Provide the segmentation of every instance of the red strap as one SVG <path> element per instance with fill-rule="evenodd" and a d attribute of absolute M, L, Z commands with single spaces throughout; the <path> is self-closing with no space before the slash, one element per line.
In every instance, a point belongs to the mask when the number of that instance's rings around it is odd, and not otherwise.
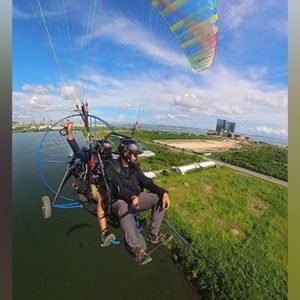
<path fill-rule="evenodd" d="M 95 166 L 95 160 L 93 155 L 92 154 L 90 162 L 91 170 L 93 170 Z"/>

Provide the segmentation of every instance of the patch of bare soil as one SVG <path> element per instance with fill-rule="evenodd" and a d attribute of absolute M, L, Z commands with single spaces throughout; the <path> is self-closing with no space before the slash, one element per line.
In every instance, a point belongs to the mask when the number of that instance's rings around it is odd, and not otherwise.
<path fill-rule="evenodd" d="M 237 229 L 233 228 L 232 230 L 231 228 L 231 233 L 235 236 L 239 236 L 240 235 L 240 231 Z"/>
<path fill-rule="evenodd" d="M 268 205 L 264 202 L 258 199 L 254 198 L 252 199 L 251 199 L 248 205 L 248 208 L 250 212 L 251 213 L 255 216 L 257 217 L 261 217 L 265 212 L 268 208 Z"/>
<path fill-rule="evenodd" d="M 163 140 L 165 141 L 161 140 L 159 142 L 166 145 L 177 148 L 182 149 L 198 152 L 209 152 L 226 151 L 235 149 L 239 149 L 246 143 L 241 141 L 226 139 L 224 140 Z"/>
<path fill-rule="evenodd" d="M 244 239 L 245 237 L 245 236 L 244 232 L 239 229 L 235 228 L 232 228 L 231 230 L 231 234 L 235 237 L 239 238 L 240 239 Z"/>
<path fill-rule="evenodd" d="M 216 222 L 219 228 L 223 228 L 221 229 L 225 228 L 226 224 L 225 220 L 220 218 L 216 218 Z"/>
<path fill-rule="evenodd" d="M 205 185 L 204 188 L 204 192 L 209 193 L 213 192 L 212 191 L 212 187 L 208 185 Z"/>
<path fill-rule="evenodd" d="M 167 190 L 172 191 L 174 191 L 178 188 L 174 187 L 171 187 Z"/>

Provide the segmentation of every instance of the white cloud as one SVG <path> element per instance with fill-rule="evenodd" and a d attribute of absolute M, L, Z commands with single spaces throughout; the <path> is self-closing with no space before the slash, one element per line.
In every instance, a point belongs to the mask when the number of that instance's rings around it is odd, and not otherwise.
<path fill-rule="evenodd" d="M 21 10 L 16 4 L 13 4 L 13 18 L 18 19 L 26 20 L 30 20 L 33 18 L 41 18 L 41 14 L 40 9 L 38 5 L 35 6 L 33 1 L 32 0 L 30 4 L 28 7 L 28 11 Z M 42 5 L 42 11 L 45 18 L 53 17 L 53 18 L 63 14 L 64 13 L 56 8 L 58 7 L 54 7 L 50 9 L 49 7 L 45 7 L 45 5 Z M 46 3 L 49 5 L 50 2 Z"/>
<path fill-rule="evenodd" d="M 202 116 L 210 116 L 214 118 L 221 116 L 240 120 L 248 118 L 258 120 L 268 120 L 268 122 L 279 123 L 286 127 L 287 117 L 287 90 L 266 84 L 262 81 L 246 79 L 224 67 L 218 66 L 215 72 L 208 71 L 200 77 L 193 77 L 189 75 L 183 75 L 177 76 L 173 74 L 166 79 L 157 73 L 155 78 L 145 78 L 138 76 L 114 78 L 100 74 L 93 77 L 100 79 L 98 84 L 95 79 L 91 88 L 92 93 L 89 98 L 90 107 L 113 107 L 134 110 L 139 110 L 139 114 L 141 118 L 150 112 L 158 117 L 172 119 L 172 116 L 181 113 L 192 114 L 191 120 L 196 119 Z"/>
<path fill-rule="evenodd" d="M 256 66 L 254 67 L 252 66 L 248 68 L 248 73 L 249 71 L 250 76 L 254 81 L 264 79 L 268 73 L 269 69 L 267 66 L 262 66 L 264 67 L 258 66 L 260 67 Z"/>
<path fill-rule="evenodd" d="M 35 110 L 46 110 L 50 109 L 51 105 L 51 103 L 50 99 L 43 97 L 37 97 L 35 96 L 31 98 L 29 102 L 29 108 Z"/>
<path fill-rule="evenodd" d="M 122 114 L 121 114 L 117 116 L 117 120 L 119 121 L 123 121 L 126 120 L 126 115 Z"/>
<path fill-rule="evenodd" d="M 261 133 L 271 135 L 286 136 L 287 138 L 288 134 L 287 131 L 284 129 L 275 129 L 265 126 L 258 126 L 255 128 L 258 133 Z"/>
<path fill-rule="evenodd" d="M 133 107 L 132 106 L 132 105 L 128 103 L 125 103 L 121 105 L 121 108 L 126 110 Z"/>
<path fill-rule="evenodd" d="M 147 28 L 136 20 L 126 18 L 126 17 L 121 14 L 111 13 L 103 16 L 98 22 L 95 27 L 96 29 L 93 33 L 92 39 L 97 39 L 104 38 L 109 39 L 116 43 L 139 51 L 151 58 L 154 62 L 158 62 L 170 66 L 183 68 L 187 70 L 191 70 L 189 64 L 184 54 L 180 54 L 179 45 L 178 47 L 178 51 L 168 48 L 163 45 L 164 41 L 163 39 L 158 39 L 155 35 L 151 34 Z M 84 45 L 87 43 L 90 38 L 89 36 L 85 36 L 78 39 L 79 44 Z"/>
<path fill-rule="evenodd" d="M 13 5 L 13 18 L 20 19 L 30 19 L 34 16 L 33 15 L 32 13 L 25 12 L 21 10 L 15 5 Z"/>
<path fill-rule="evenodd" d="M 241 126 L 245 120 L 252 120 L 259 124 L 264 123 L 269 127 L 287 128 L 287 89 L 281 88 L 267 84 L 259 80 L 248 79 L 221 65 L 215 67 L 214 73 L 209 70 L 199 76 L 186 75 L 182 73 L 178 75 L 173 73 L 168 76 L 156 72 L 154 77 L 145 77 L 137 75 L 125 75 L 117 77 L 95 72 L 92 76 L 93 80 L 90 84 L 88 101 L 90 110 L 96 115 L 105 108 L 114 110 L 114 114 L 122 109 L 127 111 L 125 115 L 129 122 L 135 121 L 133 115 L 138 116 L 141 123 L 150 122 L 154 117 L 158 120 L 175 120 L 179 122 L 186 119 L 185 126 L 196 124 L 200 127 L 202 120 L 209 118 L 214 125 L 216 118 L 223 118 L 238 122 Z M 48 94 L 49 99 L 53 102 L 53 106 L 65 112 L 71 111 L 74 105 L 70 103 L 65 103 L 61 97 Z M 61 87 L 61 94 L 68 99 L 74 96 L 74 86 Z M 20 97 L 25 98 L 24 94 L 14 92 L 15 104 Z M 43 95 L 32 94 L 31 97 L 35 96 L 41 101 Z M 107 114 L 99 116 L 105 119 L 111 116 Z M 40 107 L 47 104 L 46 102 L 39 102 Z M 35 100 L 33 104 L 38 106 Z M 112 117 L 113 121 L 117 118 Z"/>
<path fill-rule="evenodd" d="M 245 108 L 244 110 L 241 106 L 235 105 L 230 105 L 226 104 L 224 105 L 218 105 L 217 110 L 216 110 L 219 114 L 228 115 L 228 116 L 233 115 L 240 115 L 245 113 Z"/>
<path fill-rule="evenodd" d="M 176 119 L 176 115 L 168 113 L 164 115 L 157 115 L 156 118 L 160 120 L 174 120 Z"/>
<path fill-rule="evenodd" d="M 224 23 L 227 27 L 232 29 L 239 28 L 239 27 L 243 22 L 247 22 L 247 19 L 249 22 L 249 16 L 256 12 L 259 6 L 260 8 L 262 4 L 260 4 L 254 0 L 235 0 L 233 1 L 227 1 L 221 2 L 220 7 L 221 15 L 224 19 Z"/>
<path fill-rule="evenodd" d="M 54 92 L 58 93 L 59 91 L 59 89 L 54 86 L 55 85 L 49 84 L 48 83 L 47 88 L 50 92 Z"/>
<path fill-rule="evenodd" d="M 191 119 L 191 116 L 187 114 L 180 113 L 176 114 L 167 113 L 165 114 L 158 114 L 153 117 L 157 120 L 164 121 L 172 121 L 187 120 Z"/>
<path fill-rule="evenodd" d="M 200 96 L 186 94 L 182 96 L 180 96 L 178 95 L 174 97 L 174 104 L 177 106 L 188 109 L 193 108 L 207 107 L 209 104 L 209 102 L 205 99 Z"/>
<path fill-rule="evenodd" d="M 61 96 L 66 100 L 75 100 L 79 99 L 77 97 L 78 93 L 75 87 L 73 86 L 62 86 L 61 89 Z"/>
<path fill-rule="evenodd" d="M 60 96 L 54 95 L 45 95 L 35 94 L 35 95 L 13 91 L 12 100 L 13 120 L 40 120 L 44 117 L 50 119 L 57 120 L 68 115 L 73 114 L 74 110 L 74 105 L 68 105 Z"/>
<path fill-rule="evenodd" d="M 231 1 L 219 1 L 218 6 L 219 18 L 222 25 L 226 26 L 230 30 L 236 30 L 240 31 L 241 27 L 249 27 L 261 29 L 269 29 L 277 33 L 283 34 L 287 36 L 288 31 L 287 28 L 287 2 L 281 2 L 279 6 L 278 0 L 267 0 L 262 3 L 260 0 L 233 0 Z"/>
<path fill-rule="evenodd" d="M 281 19 L 276 19 L 271 21 L 269 25 L 270 27 L 270 28 L 284 36 L 288 36 L 288 21 L 287 19 L 279 18 Z"/>
<path fill-rule="evenodd" d="M 249 94 L 247 94 L 244 100 L 255 105 L 264 106 L 271 108 L 271 107 L 278 108 L 287 108 L 288 100 L 287 95 L 287 91 L 285 90 L 276 90 L 275 88 L 271 88 L 268 92 L 268 86 L 264 86 L 265 90 L 255 89 L 257 90 L 249 90 Z"/>
<path fill-rule="evenodd" d="M 175 77 L 165 85 L 173 91 L 174 95 L 173 104 L 171 110 L 174 112 L 187 111 L 199 116 L 228 116 L 234 118 L 253 118 L 257 115 L 258 118 L 265 118 L 262 116 L 271 116 L 275 114 L 282 115 L 284 120 L 275 120 L 285 122 L 287 113 L 287 90 L 266 84 L 262 81 L 255 81 L 243 78 L 238 74 L 224 67 L 218 66 L 215 73 L 207 72 L 200 85 L 196 82 L 188 82 L 186 79 L 185 84 L 178 84 Z M 183 92 L 185 91 L 190 92 L 190 94 Z"/>
<path fill-rule="evenodd" d="M 72 100 L 79 101 L 78 97 L 79 93 L 76 88 L 75 86 L 67 86 L 65 85 L 60 88 L 56 88 L 54 85 L 50 84 L 49 83 L 46 87 L 42 85 L 37 85 L 25 84 L 21 87 L 23 91 L 28 92 L 32 95 L 34 95 L 31 99 L 31 103 L 35 106 L 37 105 L 37 101 L 45 101 L 46 98 L 36 97 L 38 95 L 50 95 L 50 93 L 54 94 L 58 94 L 60 93 L 63 98 L 64 99 L 68 100 Z"/>
<path fill-rule="evenodd" d="M 30 98 L 27 94 L 22 93 L 14 91 L 13 92 L 12 99 L 13 109 L 13 113 L 22 115 L 25 111 L 26 112 L 30 113 L 31 112 L 27 109 Z"/>
<path fill-rule="evenodd" d="M 41 85 L 32 85 L 27 84 L 23 85 L 22 89 L 25 91 L 30 92 L 34 94 L 44 95 L 48 93 L 49 90 L 45 87 Z"/>

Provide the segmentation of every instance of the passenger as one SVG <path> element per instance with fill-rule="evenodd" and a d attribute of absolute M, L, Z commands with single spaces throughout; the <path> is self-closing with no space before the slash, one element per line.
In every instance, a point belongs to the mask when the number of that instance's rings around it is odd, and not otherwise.
<path fill-rule="evenodd" d="M 102 195 L 104 195 L 103 177 L 101 169 L 98 161 L 96 165 L 92 165 L 91 168 L 92 168 L 93 180 L 90 184 L 90 190 L 94 199 L 97 203 L 97 215 L 100 228 L 101 232 L 101 246 L 106 247 L 110 245 L 112 240 L 116 239 L 115 235 L 110 233 L 107 228 L 107 220 L 105 215 L 103 199 Z M 91 153 L 88 149 L 82 148 L 79 147 L 74 137 L 72 129 L 73 125 L 71 121 L 67 120 L 64 122 L 64 126 L 67 132 L 67 140 L 72 149 L 74 153 L 75 157 L 77 157 L 86 165 L 91 162 L 91 158 L 94 159 L 93 155 Z M 112 158 L 111 149 L 112 151 L 112 143 L 107 140 L 99 140 L 96 145 L 95 149 L 100 155 L 102 159 L 107 160 Z M 81 200 L 86 200 L 86 195 L 81 195 Z M 73 183 L 73 188 L 78 189 L 77 185 Z M 85 191 L 89 191 L 89 186 L 87 186 Z"/>
<path fill-rule="evenodd" d="M 125 232 L 125 238 L 127 246 L 136 259 L 139 264 L 143 265 L 153 260 L 144 250 L 138 237 L 138 232 L 134 217 L 136 213 L 152 209 L 151 218 L 149 231 L 148 242 L 154 245 L 158 245 L 171 239 L 172 235 L 165 235 L 160 232 L 160 227 L 166 210 L 170 205 L 170 201 L 168 193 L 166 190 L 154 184 L 152 180 L 146 177 L 137 164 L 138 160 L 138 155 L 142 153 L 140 144 L 132 139 L 122 139 L 118 147 L 119 158 L 111 160 L 105 161 L 105 171 L 106 177 L 112 188 L 112 212 L 118 216 L 122 230 Z M 142 188 L 146 188 L 149 192 L 143 192 Z"/>

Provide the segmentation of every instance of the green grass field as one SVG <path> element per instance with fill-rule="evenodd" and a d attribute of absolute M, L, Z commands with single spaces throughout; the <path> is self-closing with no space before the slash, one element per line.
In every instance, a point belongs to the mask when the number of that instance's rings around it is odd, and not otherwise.
<path fill-rule="evenodd" d="M 252 144 L 252 146 L 244 149 L 240 151 L 230 152 L 226 152 L 218 154 L 214 154 L 212 157 L 219 160 L 255 171 L 275 177 L 287 181 L 288 177 L 288 149 L 286 148 L 271 145 L 267 144 Z"/>
<path fill-rule="evenodd" d="M 197 171 L 183 176 L 174 174 L 156 179 L 158 184 L 168 189 L 172 202 L 172 206 L 168 212 L 168 219 L 201 254 L 223 275 L 219 281 L 201 260 L 195 258 L 189 249 L 175 239 L 172 245 L 172 250 L 176 255 L 178 264 L 201 293 L 207 293 L 207 297 L 211 299 L 214 293 L 221 299 L 287 299 L 287 258 L 288 248 L 287 231 L 288 227 L 287 218 L 287 189 L 272 183 L 237 173 L 227 168 L 223 168 Z"/>
<path fill-rule="evenodd" d="M 247 175 L 239 173 L 224 167 L 194 171 L 183 176 L 169 171 L 170 176 L 161 176 L 154 180 L 160 185 L 168 189 L 173 204 L 167 214 L 169 221 L 200 254 L 204 257 L 205 261 L 196 258 L 191 249 L 175 238 L 172 243 L 171 248 L 177 263 L 204 299 L 287 299 L 288 233 L 288 217 L 287 188 Z M 270 145 L 258 145 L 254 144 L 238 152 L 229 152 L 217 155 L 216 158 L 282 179 L 287 179 L 287 149 Z M 200 161 L 200 156 L 184 154 L 184 152 L 146 143 L 147 148 L 156 153 L 156 157 L 140 159 L 143 170 L 160 170 Z M 181 138 L 177 135 L 171 138 Z"/>
<path fill-rule="evenodd" d="M 156 130 L 139 130 L 134 136 L 135 139 L 142 141 L 160 140 L 175 139 L 210 139 L 210 138 L 204 135 L 200 135 L 194 134 L 184 133 L 168 132 Z M 124 135 L 131 136 L 131 130 L 123 128 L 119 128 L 121 129 L 117 129 L 117 132 Z"/>
<path fill-rule="evenodd" d="M 196 162 L 200 162 L 202 160 L 199 156 L 192 154 L 187 154 L 180 150 L 167 148 L 162 146 L 148 143 L 143 143 L 143 145 L 149 150 L 153 151 L 155 154 L 155 156 L 151 157 L 140 158 L 141 168 L 142 166 L 143 171 L 169 169 L 174 166 L 179 166 Z"/>

